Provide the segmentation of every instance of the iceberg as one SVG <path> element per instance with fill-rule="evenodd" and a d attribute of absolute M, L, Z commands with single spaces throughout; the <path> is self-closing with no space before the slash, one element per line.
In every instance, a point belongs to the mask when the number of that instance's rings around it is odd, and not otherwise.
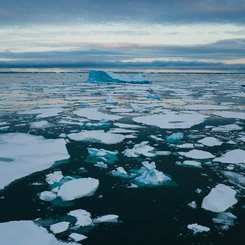
<path fill-rule="evenodd" d="M 167 140 L 167 142 L 171 144 L 176 143 L 182 140 L 184 137 L 183 133 L 175 133 L 173 134 L 169 136 L 168 136 L 166 140 Z"/>
<path fill-rule="evenodd" d="M 133 181 L 137 186 L 156 186 L 164 184 L 166 182 L 172 181 L 171 180 L 171 178 L 163 173 L 157 170 L 154 162 L 150 163 L 146 161 L 145 161 L 141 163 L 143 166 L 136 172 L 136 176 Z"/>
<path fill-rule="evenodd" d="M 0 135 L 0 164 L 1 168 L 0 175 L 0 190 L 12 182 L 16 180 L 27 176 L 35 172 L 44 170 L 51 167 L 55 162 L 61 160 L 70 158 L 66 148 L 66 142 L 62 139 L 46 139 L 41 136 L 37 136 L 21 133 L 10 133 L 8 134 Z M 7 159 L 11 159 L 11 162 L 5 160 Z"/>
<path fill-rule="evenodd" d="M 84 197 L 92 196 L 95 192 L 97 189 L 99 185 L 99 180 L 93 178 L 87 177 L 89 178 L 83 178 L 71 180 L 67 182 L 64 183 L 60 188 L 57 195 L 59 197 L 64 201 L 70 201 Z"/>
<path fill-rule="evenodd" d="M 151 82 L 142 75 L 138 74 L 121 74 L 110 72 L 105 71 L 91 70 L 89 73 L 88 79 L 84 82 L 89 83 L 127 83 L 144 84 L 148 84 Z"/>
<path fill-rule="evenodd" d="M 235 198 L 236 192 L 235 190 L 234 190 L 230 187 L 223 184 L 219 184 L 215 186 L 210 192 L 203 200 L 202 204 L 202 208 L 206 210 L 218 213 L 221 213 L 225 211 L 232 206 L 237 203 L 237 199 Z"/>
<path fill-rule="evenodd" d="M 60 241 L 56 239 L 54 235 L 50 233 L 44 228 L 37 225 L 32 221 L 11 221 L 4 223 L 0 223 L 0 230 L 1 244 L 6 245 L 34 245 L 32 244 L 39 245 L 68 245 L 66 244 L 73 245 L 79 245 L 76 243 L 69 243 Z"/>

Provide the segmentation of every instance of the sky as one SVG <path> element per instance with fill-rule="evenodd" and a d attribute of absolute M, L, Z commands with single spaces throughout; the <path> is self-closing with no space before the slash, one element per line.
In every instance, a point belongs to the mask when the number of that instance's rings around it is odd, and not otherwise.
<path fill-rule="evenodd" d="M 245 71 L 245 0 L 99 0 L 0 0 L 0 68 L 51 68 L 55 67 L 64 68 L 99 69 L 159 69 L 233 71 L 238 72 Z"/>

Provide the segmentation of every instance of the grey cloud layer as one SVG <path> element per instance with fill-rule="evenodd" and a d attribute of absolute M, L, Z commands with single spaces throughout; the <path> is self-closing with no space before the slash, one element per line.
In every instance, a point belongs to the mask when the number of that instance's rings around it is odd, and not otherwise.
<path fill-rule="evenodd" d="M 91 22 L 106 21 L 134 21 L 158 23 L 189 23 L 206 22 L 229 23 L 245 23 L 245 7 L 244 0 L 157 0 L 82 0 L 44 0 L 40 1 L 26 0 L 0 0 L 0 24 L 4 25 L 34 23 L 58 23 L 77 22 L 83 20 Z"/>

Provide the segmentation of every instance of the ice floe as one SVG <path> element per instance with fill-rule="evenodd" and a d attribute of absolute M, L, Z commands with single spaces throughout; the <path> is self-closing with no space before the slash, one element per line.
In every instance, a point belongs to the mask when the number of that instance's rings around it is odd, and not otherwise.
<path fill-rule="evenodd" d="M 76 210 L 71 211 L 67 214 L 70 216 L 71 216 L 75 217 L 77 221 L 76 221 L 75 225 L 81 227 L 79 226 L 83 227 L 86 226 L 90 226 L 94 223 L 93 222 L 91 218 L 91 213 L 90 213 L 85 210 L 81 209 L 78 209 Z"/>
<path fill-rule="evenodd" d="M 188 151 L 190 152 L 179 152 L 179 155 L 189 158 L 196 159 L 200 159 L 200 160 L 204 159 L 208 159 L 216 157 L 214 155 L 206 151 L 193 149 L 193 150 Z"/>
<path fill-rule="evenodd" d="M 232 150 L 227 152 L 220 157 L 214 159 L 214 161 L 220 162 L 223 163 L 227 163 L 240 164 L 244 164 L 245 162 L 245 151 L 240 149 L 234 149 L 236 150 Z"/>
<path fill-rule="evenodd" d="M 56 199 L 57 195 L 50 191 L 44 191 L 40 193 L 39 198 L 44 201 L 54 201 L 52 200 Z"/>
<path fill-rule="evenodd" d="M 63 184 L 60 188 L 57 195 L 59 197 L 64 201 L 71 201 L 78 198 L 92 196 L 95 192 L 97 189 L 99 185 L 99 180 L 92 178 L 88 177 L 90 178 L 81 178 L 68 181 Z"/>
<path fill-rule="evenodd" d="M 218 184 L 213 188 L 207 196 L 203 199 L 202 204 L 202 208 L 206 210 L 218 213 L 221 213 L 225 211 L 237 203 L 237 199 L 235 197 L 237 192 L 235 190 L 228 186 L 223 184 Z"/>
<path fill-rule="evenodd" d="M 202 168 L 202 164 L 200 162 L 191 160 L 186 160 L 182 162 L 181 165 L 182 166 L 187 167 Z"/>
<path fill-rule="evenodd" d="M 111 214 L 106 215 L 100 216 L 94 219 L 93 221 L 95 224 L 102 223 L 117 223 L 118 221 L 119 216 L 117 215 Z"/>
<path fill-rule="evenodd" d="M 89 76 L 86 82 L 91 83 L 139 83 L 141 84 L 150 83 L 145 77 L 139 74 L 120 74 L 106 71 L 102 71 L 92 70 L 90 71 L 89 72 Z"/>
<path fill-rule="evenodd" d="M 17 113 L 19 114 L 24 115 L 36 115 L 36 118 L 43 118 L 54 117 L 58 115 L 64 111 L 64 108 L 42 108 L 38 109 L 35 109 L 27 111 L 23 111 Z"/>
<path fill-rule="evenodd" d="M 163 114 L 155 114 L 137 117 L 133 118 L 133 121 L 137 123 L 141 123 L 147 125 L 156 126 L 160 128 L 169 129 L 181 129 L 190 128 L 203 122 L 208 117 L 206 116 L 193 111 L 185 112 L 181 112 L 169 111 Z"/>
<path fill-rule="evenodd" d="M 174 133 L 171 135 L 167 137 L 166 141 L 171 144 L 176 143 L 180 141 L 184 138 L 184 134 L 180 132 L 176 133 Z"/>
<path fill-rule="evenodd" d="M 118 169 L 117 167 L 115 171 L 114 169 L 111 173 L 112 175 L 116 177 L 127 178 L 129 177 L 127 172 L 126 171 L 123 167 L 118 167 Z"/>
<path fill-rule="evenodd" d="M 223 125 L 215 127 L 214 126 L 211 130 L 214 132 L 228 132 L 233 131 L 242 130 L 242 127 L 238 126 L 240 125 L 234 124 L 226 124 L 228 125 Z"/>
<path fill-rule="evenodd" d="M 87 239 L 87 236 L 77 233 L 71 233 L 69 236 L 69 238 L 76 242 L 79 242 L 84 240 Z"/>
<path fill-rule="evenodd" d="M 116 134 L 108 132 L 106 132 L 103 130 L 92 130 L 88 131 L 82 131 L 78 133 L 73 133 L 66 136 L 72 140 L 79 141 L 97 142 L 107 144 L 116 144 L 122 142 L 125 138 L 125 136 L 121 134 Z"/>
<path fill-rule="evenodd" d="M 215 115 L 225 118 L 231 118 L 245 120 L 245 113 L 243 112 L 227 111 L 223 111 L 219 112 L 216 112 L 212 114 Z"/>
<path fill-rule="evenodd" d="M 71 223 L 64 221 L 60 222 L 54 224 L 49 227 L 51 232 L 55 233 L 53 234 L 58 234 L 66 231 L 69 227 L 69 224 Z"/>
<path fill-rule="evenodd" d="M 0 135 L 0 162 L 1 166 L 0 177 L 0 190 L 15 180 L 24 177 L 33 173 L 39 171 L 46 169 L 52 166 L 56 161 L 65 159 L 69 158 L 66 148 L 64 139 L 46 139 L 41 136 L 35 136 L 27 134 L 19 133 L 10 133 L 8 134 Z M 12 159 L 11 163 L 3 160 L 4 159 Z"/>
<path fill-rule="evenodd" d="M 46 128 L 50 126 L 50 123 L 48 121 L 42 120 L 43 121 L 32 122 L 30 125 L 31 128 Z"/>
<path fill-rule="evenodd" d="M 235 221 L 237 218 L 236 216 L 229 212 L 226 212 L 222 213 L 217 214 L 217 216 L 212 219 L 213 222 L 217 224 L 221 224 L 227 226 L 233 226 L 235 225 Z"/>
<path fill-rule="evenodd" d="M 37 225 L 32 221 L 12 221 L 4 223 L 0 223 L 0 230 L 1 244 L 6 245 L 17 245 L 15 244 L 22 245 L 34 245 L 32 244 L 39 245 L 66 245 L 64 244 L 74 245 L 78 243 L 69 243 L 60 241 L 56 239 L 54 235 L 49 233 L 46 229 Z"/>
<path fill-rule="evenodd" d="M 206 137 L 202 139 L 197 142 L 200 143 L 206 146 L 212 147 L 213 146 L 218 146 L 222 145 L 223 142 L 216 138 L 212 137 Z"/>
<path fill-rule="evenodd" d="M 196 223 L 192 224 L 187 225 L 187 227 L 188 229 L 193 231 L 194 234 L 205 232 L 209 232 L 210 230 L 210 228 L 202 225 L 200 225 Z"/>

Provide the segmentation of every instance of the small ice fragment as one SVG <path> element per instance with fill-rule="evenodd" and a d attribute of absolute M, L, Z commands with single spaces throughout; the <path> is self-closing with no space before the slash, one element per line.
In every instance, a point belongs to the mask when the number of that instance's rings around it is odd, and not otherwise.
<path fill-rule="evenodd" d="M 214 212 L 219 213 L 226 211 L 227 209 L 231 207 L 238 202 L 237 201 L 236 197 L 235 199 L 236 191 L 234 190 L 230 187 L 223 184 L 218 184 L 213 188 L 207 196 L 203 199 L 202 206 L 203 209 Z"/>
<path fill-rule="evenodd" d="M 58 234 L 64 232 L 68 229 L 70 223 L 68 222 L 63 221 L 63 222 L 56 223 L 50 226 L 50 232 L 51 230 L 54 234 Z"/>
<path fill-rule="evenodd" d="M 61 171 L 56 171 L 52 173 L 46 175 L 46 182 L 50 185 L 51 185 L 60 181 L 62 181 L 60 180 L 64 177 L 63 176 Z"/>
<path fill-rule="evenodd" d="M 190 160 L 185 160 L 184 162 L 183 160 L 182 166 L 189 167 L 202 168 L 202 166 L 201 162 Z"/>
<path fill-rule="evenodd" d="M 192 208 L 193 209 L 197 209 L 197 205 L 195 201 L 193 201 L 189 203 L 188 202 L 188 206 Z"/>
<path fill-rule="evenodd" d="M 167 137 L 167 139 L 166 139 L 168 143 L 173 144 L 178 142 L 182 140 L 184 137 L 183 133 L 175 133 Z"/>
<path fill-rule="evenodd" d="M 193 231 L 194 234 L 205 232 L 209 232 L 210 230 L 210 228 L 205 226 L 200 225 L 196 223 L 195 224 L 191 224 L 187 225 L 187 228 Z"/>
<path fill-rule="evenodd" d="M 119 216 L 118 215 L 110 214 L 108 215 L 106 215 L 98 217 L 92 221 L 96 224 L 101 223 L 117 223 L 118 221 Z"/>
<path fill-rule="evenodd" d="M 83 240 L 87 239 L 87 236 L 80 234 L 76 233 L 72 233 L 69 235 L 69 239 L 70 237 L 73 241 L 78 242 L 82 241 Z"/>
<path fill-rule="evenodd" d="M 54 201 L 52 200 L 56 199 L 56 194 L 52 193 L 54 192 L 48 191 L 44 191 L 40 193 L 39 198 L 44 201 Z"/>
<path fill-rule="evenodd" d="M 88 177 L 90 178 L 84 178 L 69 180 L 71 181 L 66 182 L 61 186 L 57 196 L 61 198 L 64 201 L 69 201 L 83 197 L 85 197 L 92 196 L 95 192 L 97 189 L 99 185 L 99 180 L 92 178 Z"/>
<path fill-rule="evenodd" d="M 67 214 L 70 216 L 72 216 L 76 218 L 77 220 L 76 224 L 74 225 L 83 227 L 85 226 L 89 226 L 93 224 L 93 222 L 91 218 L 91 214 L 85 210 L 81 209 L 78 209 L 76 210 L 71 211 Z"/>

